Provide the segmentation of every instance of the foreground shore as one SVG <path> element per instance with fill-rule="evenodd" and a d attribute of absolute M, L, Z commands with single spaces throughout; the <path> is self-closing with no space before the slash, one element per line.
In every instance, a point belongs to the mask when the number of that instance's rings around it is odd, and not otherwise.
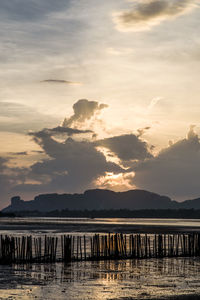
<path fill-rule="evenodd" d="M 0 300 L 9 299 L 39 299 L 44 300 L 58 299 L 63 300 L 67 299 L 86 300 L 134 300 L 138 299 L 155 300 L 195 300 L 200 299 L 200 257 L 177 257 L 175 258 L 157 258 L 108 261 L 91 261 L 75 262 L 67 264 L 60 263 L 50 264 L 46 263 L 42 264 L 33 264 L 0 266 Z M 199 220 L 161 220 L 157 219 L 153 220 L 143 219 L 138 220 L 108 219 L 88 219 L 32 218 L 16 218 L 8 219 L 0 219 L 0 234 L 15 235 L 48 235 L 52 236 L 68 233 L 75 235 L 85 234 L 91 236 L 90 233 L 106 233 L 110 232 L 135 233 L 183 233 L 200 232 Z"/>

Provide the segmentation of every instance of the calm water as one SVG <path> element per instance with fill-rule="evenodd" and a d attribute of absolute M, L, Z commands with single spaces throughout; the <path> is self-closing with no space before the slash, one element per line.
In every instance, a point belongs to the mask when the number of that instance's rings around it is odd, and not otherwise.
<path fill-rule="evenodd" d="M 169 233 L 169 231 L 173 232 L 188 231 L 200 231 L 200 219 L 147 219 L 125 218 L 96 218 L 92 219 L 88 218 L 35 218 L 0 218 L 0 233 L 7 233 L 12 232 L 12 234 L 19 233 L 41 233 L 51 233 L 58 234 L 63 232 L 67 233 L 74 232 L 72 233 L 80 232 L 84 233 L 97 232 L 119 232 L 130 233 L 137 232 L 154 233 L 160 231 Z"/>
<path fill-rule="evenodd" d="M 124 299 L 167 299 L 169 296 L 198 294 L 200 300 L 200 259 L 196 258 L 167 258 L 163 259 L 103 261 L 99 262 L 76 262 L 66 265 L 61 263 L 51 264 L 44 264 L 0 266 L 0 299 L 75 299 L 79 300 L 90 299 Z M 149 227 L 155 229 L 170 228 L 178 230 L 200 230 L 200 220 L 155 219 L 85 219 L 55 218 L 19 218 L 9 219 L 0 219 L 0 234 L 7 234 L 18 235 L 25 234 L 42 235 L 47 234 L 52 235 L 59 235 L 64 233 L 92 235 L 95 230 L 100 232 L 121 230 L 130 232 L 134 228 L 144 228 L 148 231 Z"/>

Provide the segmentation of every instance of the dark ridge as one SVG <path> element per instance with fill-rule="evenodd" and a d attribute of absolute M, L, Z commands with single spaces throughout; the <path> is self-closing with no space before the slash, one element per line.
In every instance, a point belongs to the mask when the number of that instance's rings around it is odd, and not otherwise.
<path fill-rule="evenodd" d="M 142 210 L 146 209 L 151 210 L 164 210 L 168 209 L 172 210 L 183 209 L 200 209 L 200 198 L 185 201 L 180 203 L 172 200 L 168 197 L 147 191 L 135 189 L 124 192 L 115 192 L 110 190 L 98 189 L 86 190 L 83 194 L 42 194 L 35 197 L 34 200 L 28 201 L 21 200 L 19 196 L 11 197 L 11 205 L 3 209 L 2 212 L 6 213 L 10 212 L 29 211 L 49 212 L 58 210 L 59 211 L 66 210 L 75 211 L 94 210 L 98 211 L 107 210 Z M 156 213 L 148 212 L 148 217 L 155 214 L 155 217 L 159 217 Z M 175 216 L 180 213 L 176 212 L 174 215 Z M 182 212 L 183 216 L 188 214 Z"/>
<path fill-rule="evenodd" d="M 47 212 L 35 211 L 16 211 L 12 213 L 8 214 L 2 214 L 2 216 L 8 216 L 13 217 L 11 216 L 22 217 L 62 217 L 85 218 L 154 218 L 177 219 L 200 219 L 200 210 L 188 209 L 155 209 L 133 210 L 129 210 L 125 209 L 115 210 L 72 210 L 65 209 L 63 210 L 55 210 Z M 1 213 L 0 216 L 1 218 Z"/>

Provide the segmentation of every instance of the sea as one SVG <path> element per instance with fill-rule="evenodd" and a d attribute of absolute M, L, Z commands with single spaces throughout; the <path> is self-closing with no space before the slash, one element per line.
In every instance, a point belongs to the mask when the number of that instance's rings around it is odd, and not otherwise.
<path fill-rule="evenodd" d="M 66 299 L 89 300 L 97 299 L 102 300 L 107 299 L 111 300 L 152 299 L 200 299 L 200 258 L 196 257 L 181 257 L 177 258 L 160 258 L 94 261 L 87 261 L 71 262 L 66 264 L 61 262 L 53 263 L 45 263 L 0 265 L 0 299 L 57 299 Z M 89 237 L 95 233 L 121 232 L 129 234 L 139 232 L 146 233 L 169 232 L 189 232 L 200 231 L 200 220 L 170 219 L 127 219 L 105 218 L 99 219 L 77 218 L 0 218 L 0 234 L 13 236 L 30 235 L 34 237 L 43 236 L 78 235 Z"/>

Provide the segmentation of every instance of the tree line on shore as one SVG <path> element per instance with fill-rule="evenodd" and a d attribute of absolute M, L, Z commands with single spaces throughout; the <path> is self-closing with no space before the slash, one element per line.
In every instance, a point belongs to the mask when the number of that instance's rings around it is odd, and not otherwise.
<path fill-rule="evenodd" d="M 31 211 L 19 211 L 10 213 L 6 213 L 0 212 L 0 217 L 72 217 L 77 218 L 75 217 L 84 218 L 170 218 L 196 219 L 200 219 L 200 209 L 147 209 L 135 210 L 121 209 L 99 210 L 71 210 L 66 209 L 62 210 L 54 210 L 49 212 Z"/>

